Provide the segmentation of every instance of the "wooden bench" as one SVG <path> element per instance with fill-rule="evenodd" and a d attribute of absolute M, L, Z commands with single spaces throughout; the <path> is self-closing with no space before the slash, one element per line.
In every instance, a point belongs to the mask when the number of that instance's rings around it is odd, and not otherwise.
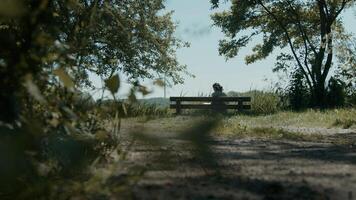
<path fill-rule="evenodd" d="M 176 114 L 180 114 L 182 109 L 209 109 L 213 110 L 220 107 L 220 108 L 227 109 L 234 109 L 239 111 L 251 109 L 251 105 L 249 104 L 251 101 L 251 97 L 170 97 L 170 108 L 172 109 L 176 109 Z"/>

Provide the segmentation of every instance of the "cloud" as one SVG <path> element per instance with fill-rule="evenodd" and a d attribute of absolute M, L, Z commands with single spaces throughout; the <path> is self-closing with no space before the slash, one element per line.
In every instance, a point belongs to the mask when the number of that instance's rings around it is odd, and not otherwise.
<path fill-rule="evenodd" d="M 212 27 L 209 25 L 192 24 L 191 26 L 184 28 L 183 33 L 185 35 L 189 37 L 195 38 L 199 38 L 210 35 L 210 34 L 212 31 Z"/>

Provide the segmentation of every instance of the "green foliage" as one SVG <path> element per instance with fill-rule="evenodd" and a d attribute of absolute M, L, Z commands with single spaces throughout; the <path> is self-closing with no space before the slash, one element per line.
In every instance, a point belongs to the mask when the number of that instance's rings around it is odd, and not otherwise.
<path fill-rule="evenodd" d="M 300 70 L 296 70 L 292 75 L 289 85 L 288 91 L 287 93 L 289 101 L 290 107 L 294 110 L 299 110 L 306 109 L 310 104 L 310 97 L 307 85 L 306 85 L 304 76 Z"/>
<path fill-rule="evenodd" d="M 327 100 L 329 107 L 341 107 L 345 105 L 346 94 L 345 89 L 345 84 L 341 81 L 332 77 L 329 81 L 328 87 Z"/>
<path fill-rule="evenodd" d="M 58 177 L 74 177 L 82 175 L 85 171 L 97 157 L 105 157 L 107 152 L 114 143 L 109 133 L 105 133 L 109 137 L 97 139 L 95 135 L 100 131 L 87 133 L 84 129 L 86 124 L 84 119 L 80 119 L 74 124 L 69 124 L 67 120 L 54 118 L 45 120 L 52 125 L 47 125 L 40 123 L 36 116 L 32 116 L 32 120 L 23 122 L 22 126 L 12 126 L 1 124 L 0 148 L 2 152 L 0 156 L 2 165 L 0 172 L 2 179 L 0 183 L 0 195 L 2 199 L 26 199 L 41 198 L 48 195 L 52 189 L 56 184 Z M 105 132 L 102 127 L 97 129 Z"/>
<path fill-rule="evenodd" d="M 356 39 L 353 35 L 349 34 L 339 35 L 340 39 L 341 38 L 338 42 L 336 47 L 338 51 L 337 52 L 336 57 L 337 55 L 339 62 L 340 60 L 340 65 L 338 66 L 336 74 L 340 80 L 342 80 L 346 85 L 346 89 L 350 91 L 348 92 L 351 93 L 353 89 L 354 90 L 355 90 L 356 80 Z"/>
<path fill-rule="evenodd" d="M 340 61 L 340 65 L 338 69 L 337 68 L 336 77 L 337 79 L 345 84 L 345 90 L 346 98 L 345 102 L 347 106 L 355 106 L 356 104 L 356 44 L 355 40 L 356 38 L 346 34 L 342 36 L 342 40 L 337 44 L 338 52 L 337 57 L 338 57 Z"/>
<path fill-rule="evenodd" d="M 351 107 L 356 107 L 356 88 L 352 88 L 348 93 L 346 101 L 346 104 Z"/>

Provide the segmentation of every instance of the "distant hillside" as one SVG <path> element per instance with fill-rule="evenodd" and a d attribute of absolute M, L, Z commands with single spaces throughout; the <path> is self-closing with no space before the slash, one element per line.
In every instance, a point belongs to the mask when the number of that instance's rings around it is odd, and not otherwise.
<path fill-rule="evenodd" d="M 227 96 L 236 97 L 252 97 L 258 94 L 271 93 L 271 92 L 259 90 L 251 90 L 249 91 L 243 92 L 229 91 L 227 94 Z"/>
<path fill-rule="evenodd" d="M 139 102 L 147 104 L 156 105 L 160 107 L 168 107 L 170 103 L 169 99 L 167 98 L 162 98 L 157 97 L 157 98 L 141 99 L 140 98 Z"/>

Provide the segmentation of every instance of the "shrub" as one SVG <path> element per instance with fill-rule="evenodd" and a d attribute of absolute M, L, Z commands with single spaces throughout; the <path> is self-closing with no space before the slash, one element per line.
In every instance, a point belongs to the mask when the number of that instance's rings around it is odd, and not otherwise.
<path fill-rule="evenodd" d="M 347 106 L 356 107 L 356 88 L 354 88 L 353 91 L 352 91 L 347 95 L 346 99 L 346 103 L 345 103 Z"/>
<path fill-rule="evenodd" d="M 301 71 L 302 70 L 297 70 L 292 74 L 288 89 L 287 94 L 289 101 L 289 107 L 294 110 L 301 110 L 307 108 L 310 104 L 310 96 L 308 88 L 305 82 L 305 79 Z"/>
<path fill-rule="evenodd" d="M 229 91 L 227 94 L 228 96 L 239 97 L 239 96 L 244 97 L 251 97 L 251 112 L 254 114 L 268 114 L 275 113 L 279 109 L 281 102 L 280 103 L 280 98 L 276 93 L 272 92 L 255 90 L 251 90 L 251 91 L 240 93 L 241 92 Z"/>
<path fill-rule="evenodd" d="M 251 97 L 252 97 L 251 106 L 252 107 L 251 110 L 254 114 L 269 114 L 274 113 L 278 111 L 279 99 L 278 95 L 272 92 L 258 91 L 253 91 Z"/>
<path fill-rule="evenodd" d="M 356 78 L 354 78 L 352 82 L 352 80 L 347 83 L 346 83 L 343 81 L 345 84 L 345 95 L 346 93 L 345 102 L 345 106 L 354 107 L 356 106 Z"/>
<path fill-rule="evenodd" d="M 333 77 L 329 80 L 328 86 L 327 97 L 327 102 L 329 107 L 341 107 L 345 105 L 345 99 L 346 95 L 345 90 L 346 85 L 340 80 Z"/>

